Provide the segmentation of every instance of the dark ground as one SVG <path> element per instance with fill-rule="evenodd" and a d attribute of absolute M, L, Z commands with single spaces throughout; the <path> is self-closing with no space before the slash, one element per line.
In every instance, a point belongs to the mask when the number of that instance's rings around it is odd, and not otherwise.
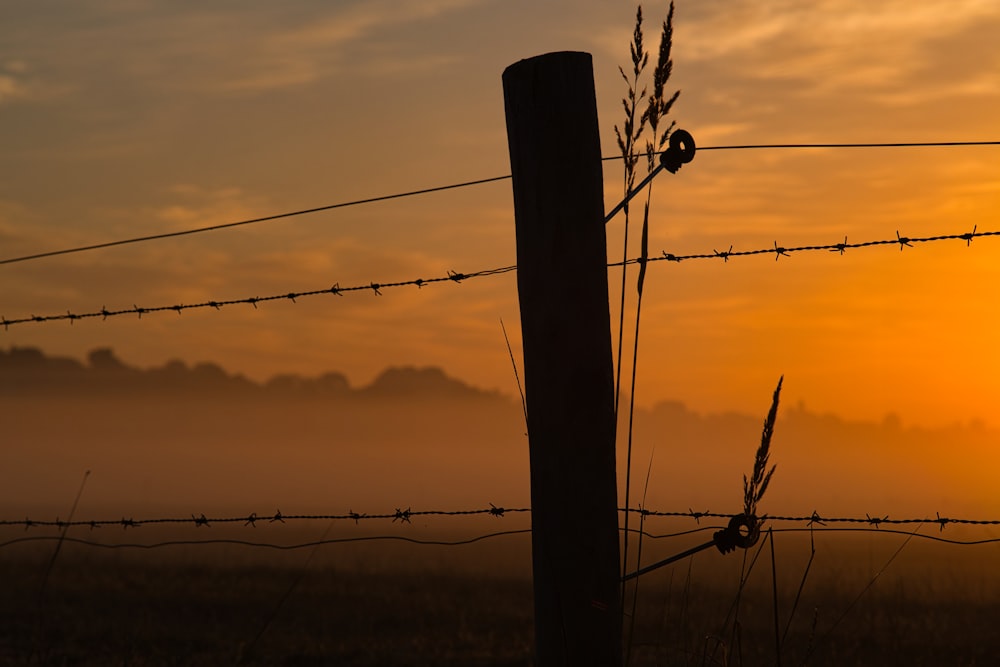
<path fill-rule="evenodd" d="M 0 665 L 290 665 L 382 665 L 511 666 L 532 664 L 532 590 L 523 568 L 526 539 L 505 538 L 473 546 L 448 548 L 381 544 L 377 548 L 327 547 L 310 560 L 308 551 L 247 553 L 247 549 L 206 547 L 193 551 L 104 551 L 66 543 L 51 571 L 44 593 L 40 591 L 54 543 L 0 549 L 3 594 L 0 598 Z M 779 634 L 783 636 L 781 665 L 1000 665 L 1000 599 L 997 594 L 993 544 L 970 555 L 969 548 L 911 545 L 877 577 L 901 539 L 877 536 L 851 550 L 821 544 L 793 616 L 792 612 L 805 564 L 800 546 L 777 543 Z M 736 607 L 741 556 L 722 557 L 711 552 L 643 577 L 631 658 L 632 665 L 775 665 L 774 598 L 769 550 L 764 550 Z M 476 566 L 460 566 L 461 559 L 476 560 Z"/>

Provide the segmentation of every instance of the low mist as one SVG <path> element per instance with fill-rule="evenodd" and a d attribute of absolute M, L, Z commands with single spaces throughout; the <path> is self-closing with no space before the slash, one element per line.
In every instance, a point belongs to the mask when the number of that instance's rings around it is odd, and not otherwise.
<path fill-rule="evenodd" d="M 127 366 L 109 350 L 94 350 L 86 362 L 48 357 L 36 349 L 0 350 L 0 413 L 5 437 L 0 460 L 0 513 L 5 519 L 66 517 L 86 471 L 91 470 L 75 518 L 102 519 L 157 514 L 174 516 L 235 514 L 389 512 L 396 509 L 443 510 L 530 506 L 528 443 L 520 401 L 471 387 L 435 368 L 389 368 L 369 386 L 353 388 L 343 376 L 330 372 L 311 378 L 280 376 L 260 385 L 206 362 L 190 367 L 178 361 L 146 371 Z M 999 510 L 989 475 L 997 456 L 998 432 L 974 425 L 933 430 L 908 428 L 891 417 L 880 423 L 849 422 L 797 406 L 780 406 L 770 459 L 778 468 L 760 510 L 772 515 L 935 516 L 985 518 Z M 740 512 L 743 475 L 750 472 L 769 398 L 762 394 L 760 415 L 696 414 L 674 401 L 636 414 L 630 505 L 665 511 Z M 625 433 L 619 439 L 619 490 L 624 503 Z"/>

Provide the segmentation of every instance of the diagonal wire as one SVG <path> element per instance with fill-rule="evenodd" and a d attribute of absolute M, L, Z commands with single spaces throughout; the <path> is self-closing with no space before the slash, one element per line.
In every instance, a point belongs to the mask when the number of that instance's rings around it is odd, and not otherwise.
<path fill-rule="evenodd" d="M 393 194 L 343 202 L 215 225 L 130 238 L 15 257 L 0 260 L 1 265 L 124 245 L 176 237 L 243 226 L 320 212 L 378 202 L 424 194 L 443 191 L 509 179 L 511 175 L 504 175 Z"/>
<path fill-rule="evenodd" d="M 26 255 L 0 259 L 0 265 L 15 263 L 124 245 L 183 236 L 294 217 L 314 213 L 472 186 L 510 179 L 511 175 L 507 174 L 463 182 L 331 204 L 215 225 L 117 240 Z M 1000 145 L 1000 141 L 939 141 L 941 142 L 803 143 L 722 145 L 699 147 L 699 151 L 724 150 L 791 149 L 825 148 L 830 149 L 941 147 L 952 147 L 993 146 Z M 630 193 L 629 199 L 654 177 L 656 173 L 652 173 Z M 602 162 L 624 159 L 620 156 L 603 157 Z M 623 206 L 624 201 L 606 217 L 610 219 Z"/>

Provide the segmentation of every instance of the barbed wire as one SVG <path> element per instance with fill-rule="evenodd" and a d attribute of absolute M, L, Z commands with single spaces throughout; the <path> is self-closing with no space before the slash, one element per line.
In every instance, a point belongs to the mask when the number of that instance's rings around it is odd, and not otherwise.
<path fill-rule="evenodd" d="M 766 514 L 760 517 L 759 521 L 799 523 L 804 523 L 808 526 L 824 526 L 829 523 L 841 523 L 866 524 L 877 528 L 882 525 L 937 524 L 942 531 L 947 524 L 972 525 L 1000 525 L 1000 519 L 974 519 L 943 517 L 937 511 L 934 517 L 892 518 L 888 515 L 870 514 L 866 513 L 865 517 L 823 516 L 815 511 L 809 515 L 774 515 Z M 639 514 L 645 517 L 670 517 L 691 518 L 698 522 L 703 518 L 731 519 L 737 515 L 707 511 L 699 512 L 691 510 L 686 511 L 659 511 L 640 508 L 620 508 L 619 511 Z"/>
<path fill-rule="evenodd" d="M 511 179 L 511 174 L 506 174 L 461 182 L 347 201 L 214 225 L 123 239 L 0 259 L 0 265 L 9 264 L 130 244 L 158 240 L 267 222 L 321 212 L 467 187 Z M 1000 141 L 943 141 L 939 142 L 851 143 L 800 143 L 721 145 L 699 147 L 699 151 L 728 150 L 787 149 L 816 149 L 901 148 L 926 147 L 967 147 L 1000 145 Z M 602 157 L 602 161 L 614 161 L 623 159 L 621 155 Z"/>
<path fill-rule="evenodd" d="M 389 520 L 393 522 L 410 523 L 413 518 L 423 516 L 459 516 L 488 515 L 501 518 L 508 514 L 525 513 L 531 512 L 529 508 L 507 508 L 490 503 L 488 508 L 456 510 L 423 510 L 415 511 L 408 507 L 404 510 L 397 508 L 392 513 L 361 513 L 350 510 L 346 513 L 336 514 L 283 514 L 279 509 L 272 515 L 263 515 L 253 512 L 247 515 L 236 516 L 208 517 L 203 513 L 197 516 L 193 514 L 189 517 L 178 517 L 135 519 L 131 517 L 114 520 L 86 520 L 62 521 L 57 518 L 53 521 L 37 521 L 26 518 L 22 520 L 0 520 L 0 525 L 23 526 L 26 528 L 52 526 L 60 528 L 79 526 L 98 528 L 106 526 L 120 526 L 125 529 L 138 527 L 143 525 L 192 524 L 196 526 L 210 526 L 214 524 L 226 524 L 241 523 L 245 526 L 256 527 L 257 522 L 278 523 L 305 521 L 322 521 L 349 520 L 357 523 L 363 520 Z"/>
<path fill-rule="evenodd" d="M 357 524 L 364 520 L 388 520 L 393 523 L 412 523 L 413 518 L 425 516 L 444 516 L 448 517 L 486 515 L 498 518 L 511 514 L 531 513 L 531 508 L 507 508 L 490 503 L 488 508 L 480 508 L 453 510 L 417 510 L 396 508 L 394 512 L 363 513 L 350 510 L 346 513 L 334 514 L 284 514 L 279 510 L 272 515 L 253 512 L 247 515 L 210 517 L 203 513 L 182 517 L 132 518 L 63 521 L 58 518 L 52 520 L 12 519 L 0 520 L 0 526 L 23 526 L 26 531 L 31 528 L 52 527 L 63 529 L 70 527 L 87 527 L 93 529 L 109 526 L 118 526 L 125 529 L 149 525 L 189 525 L 210 527 L 214 524 L 240 524 L 254 528 L 259 523 L 282 523 L 308 521 L 352 521 Z M 888 515 L 842 516 L 823 516 L 815 511 L 809 515 L 764 515 L 758 518 L 762 522 L 804 523 L 808 527 L 839 523 L 863 524 L 878 528 L 883 525 L 925 524 L 936 525 L 941 529 L 950 524 L 963 525 L 1000 525 L 1000 519 L 975 519 L 947 517 L 935 512 L 935 517 L 892 518 Z M 701 518 L 729 520 L 738 515 L 707 511 L 661 511 L 644 508 L 619 508 L 618 512 L 638 514 L 646 518 L 655 517 L 690 518 L 700 524 Z"/>
<path fill-rule="evenodd" d="M 685 260 L 720 259 L 725 262 L 734 257 L 761 255 L 774 255 L 776 261 L 783 256 L 789 256 L 793 253 L 823 251 L 836 252 L 842 255 L 849 249 L 883 246 L 898 246 L 900 251 L 915 244 L 957 240 L 965 241 L 968 247 L 974 238 L 1000 236 L 1000 231 L 979 231 L 976 224 L 971 232 L 917 237 L 902 236 L 897 229 L 895 238 L 851 243 L 845 237 L 843 242 L 817 245 L 781 246 L 776 240 L 772 247 L 741 251 L 735 250 L 732 244 L 726 252 L 713 249 L 712 253 L 706 253 L 682 255 L 662 251 L 661 257 L 652 257 L 646 260 L 650 262 L 663 261 L 681 262 Z M 637 258 L 625 261 L 608 265 L 617 266 L 636 264 L 644 260 Z"/>
<path fill-rule="evenodd" d="M 386 289 L 414 286 L 420 288 L 427 285 L 448 282 L 460 283 L 472 279 L 509 273 L 517 270 L 516 264 L 467 273 L 448 271 L 447 275 L 426 279 L 421 278 L 391 282 L 378 282 L 342 287 L 337 283 L 327 288 L 226 300 L 214 300 L 196 303 L 145 307 L 137 306 L 110 310 L 104 307 L 96 311 L 47 315 L 33 315 L 12 319 L 0 315 L 0 323 L 6 332 L 10 326 L 28 323 L 42 323 L 68 320 L 71 324 L 77 320 L 132 315 L 140 317 L 146 314 L 168 311 L 180 313 L 186 310 L 211 308 L 216 309 L 241 304 L 256 307 L 258 303 L 283 300 L 295 301 L 300 298 L 322 295 L 343 296 L 350 293 L 367 292 L 379 295 Z M 898 246 L 900 250 L 914 245 L 956 240 L 965 241 L 968 247 L 975 238 L 1000 236 L 1000 231 L 979 231 L 977 225 L 969 232 L 918 237 L 901 236 L 897 230 L 895 238 L 858 242 L 848 242 L 846 235 L 843 242 L 816 245 L 782 246 L 775 241 L 772 247 L 741 251 L 735 250 L 733 245 L 726 251 L 714 250 L 710 253 L 679 254 L 662 251 L 661 256 L 654 256 L 647 259 L 635 258 L 606 264 L 609 268 L 639 264 L 643 262 L 653 263 L 667 261 L 679 263 L 683 261 L 720 259 L 727 263 L 730 258 L 760 255 L 775 255 L 775 260 L 795 253 L 825 251 L 843 254 L 849 249 L 885 246 Z"/>
<path fill-rule="evenodd" d="M 516 270 L 517 266 L 507 266 L 467 273 L 449 271 L 447 275 L 427 279 L 419 278 L 410 280 L 390 282 L 371 282 L 367 284 L 342 287 L 337 283 L 330 287 L 326 288 L 264 296 L 259 296 L 226 300 L 214 300 L 197 303 L 149 307 L 134 305 L 130 308 L 110 310 L 104 307 L 97 311 L 51 315 L 42 316 L 32 315 L 22 318 L 10 319 L 0 316 L 0 323 L 6 331 L 9 326 L 31 322 L 39 323 L 63 320 L 68 320 L 72 323 L 78 320 L 99 317 L 103 319 L 126 315 L 137 315 L 140 319 L 145 314 L 169 311 L 180 313 L 186 310 L 212 308 L 218 310 L 222 308 L 239 304 L 252 305 L 256 310 L 257 304 L 271 301 L 286 300 L 294 302 L 299 298 L 321 295 L 343 296 L 350 293 L 368 291 L 381 296 L 382 290 L 410 286 L 422 287 L 431 284 L 449 282 L 459 283 L 470 279 L 507 273 Z"/>

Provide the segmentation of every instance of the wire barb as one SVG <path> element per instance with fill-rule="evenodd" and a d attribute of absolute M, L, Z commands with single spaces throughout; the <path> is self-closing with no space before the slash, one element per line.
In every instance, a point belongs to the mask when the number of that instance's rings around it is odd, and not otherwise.
<path fill-rule="evenodd" d="M 724 263 L 728 263 L 728 260 L 733 251 L 733 245 L 730 245 L 729 250 L 724 252 L 719 252 L 713 248 L 713 251 L 716 256 L 723 259 Z"/>
<path fill-rule="evenodd" d="M 967 247 L 971 245 L 971 241 L 976 237 L 976 233 L 978 225 L 974 225 L 972 232 L 961 235 L 960 238 L 966 241 Z"/>

